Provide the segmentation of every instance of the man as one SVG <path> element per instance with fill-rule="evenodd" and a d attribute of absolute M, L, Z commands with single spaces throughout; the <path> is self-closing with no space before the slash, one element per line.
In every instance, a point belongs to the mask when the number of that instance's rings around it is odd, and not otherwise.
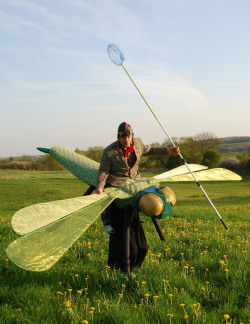
<path fill-rule="evenodd" d="M 139 168 L 139 164 L 141 156 L 162 154 L 167 155 L 172 153 L 175 154 L 179 154 L 180 152 L 179 148 L 175 146 L 165 148 L 163 147 L 153 147 L 143 144 L 140 138 L 135 138 L 131 127 L 128 123 L 124 122 L 119 125 L 117 134 L 118 140 L 104 149 L 100 165 L 98 176 L 98 186 L 96 191 L 97 195 L 103 192 L 105 185 L 116 186 L 122 185 L 126 180 L 130 179 L 140 180 Z"/>
<path fill-rule="evenodd" d="M 104 149 L 100 164 L 98 176 L 98 186 L 96 190 L 96 194 L 101 194 L 106 186 L 120 186 L 129 179 L 140 180 L 139 167 L 141 156 L 146 156 L 152 154 L 156 155 L 160 154 L 167 155 L 171 153 L 178 154 L 181 152 L 177 146 L 167 147 L 153 147 L 148 145 L 144 145 L 140 138 L 134 138 L 132 127 L 128 123 L 124 122 L 119 125 L 117 135 L 117 141 L 111 144 Z M 132 267 L 141 265 L 147 252 L 147 245 L 145 236 L 141 224 L 138 211 L 130 206 L 124 209 L 119 208 L 111 204 L 102 215 L 103 224 L 106 230 L 110 234 L 109 255 L 109 266 L 123 269 L 122 250 L 121 244 L 123 232 L 123 220 L 125 216 L 129 214 L 130 220 L 130 232 L 131 236 L 130 245 L 130 266 Z"/>

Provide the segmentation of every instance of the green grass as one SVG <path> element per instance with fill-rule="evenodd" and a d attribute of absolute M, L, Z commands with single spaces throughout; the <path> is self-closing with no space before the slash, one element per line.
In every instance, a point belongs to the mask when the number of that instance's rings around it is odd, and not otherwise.
<path fill-rule="evenodd" d="M 5 251 L 8 245 L 19 236 L 11 230 L 10 220 L 13 214 L 21 208 L 36 203 L 81 196 L 88 187 L 67 172 L 0 171 L 0 242 L 1 246 L 0 275 L 1 284 L 0 293 L 0 323 L 85 323 L 149 323 L 227 323 L 248 323 L 250 317 L 247 306 L 247 295 L 249 291 L 248 222 L 250 206 L 250 176 L 245 176 L 241 182 L 224 182 L 204 183 L 203 186 L 229 228 L 225 230 L 209 204 L 195 183 L 171 183 L 167 184 L 176 192 L 177 204 L 171 216 L 160 222 L 166 237 L 166 243 L 160 240 L 150 218 L 141 215 L 146 222 L 143 224 L 150 250 L 142 267 L 134 270 L 132 274 L 126 274 L 107 268 L 108 236 L 103 229 L 99 218 L 49 271 L 39 273 L 24 271 L 13 264 L 7 257 Z M 156 173 L 146 173 L 142 176 L 151 176 Z M 223 316 L 227 314 L 231 317 L 226 320 Z"/>

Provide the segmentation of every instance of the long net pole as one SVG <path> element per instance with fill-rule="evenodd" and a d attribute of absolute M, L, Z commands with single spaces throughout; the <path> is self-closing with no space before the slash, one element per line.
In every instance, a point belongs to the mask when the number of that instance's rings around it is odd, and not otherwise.
<path fill-rule="evenodd" d="M 179 155 L 182 160 L 193 177 L 196 183 L 199 187 L 205 196 L 212 207 L 219 218 L 225 229 L 228 229 L 227 225 L 225 223 L 220 215 L 218 211 L 205 191 L 194 174 L 185 160 L 181 153 L 179 153 Z M 161 123 L 152 109 L 139 89 L 126 69 L 122 63 L 121 65 L 128 76 L 137 90 L 140 95 L 148 107 L 160 126 L 174 147 L 175 146 L 176 146 L 172 139 L 167 132 Z"/>

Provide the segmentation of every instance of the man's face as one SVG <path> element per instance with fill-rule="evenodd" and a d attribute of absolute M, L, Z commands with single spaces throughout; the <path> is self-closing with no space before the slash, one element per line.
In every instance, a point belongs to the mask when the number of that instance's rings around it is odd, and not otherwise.
<path fill-rule="evenodd" d="M 129 136 L 119 136 L 119 140 L 122 147 L 126 149 L 129 148 L 132 143 L 132 137 L 133 139 L 132 135 L 127 135 Z"/>

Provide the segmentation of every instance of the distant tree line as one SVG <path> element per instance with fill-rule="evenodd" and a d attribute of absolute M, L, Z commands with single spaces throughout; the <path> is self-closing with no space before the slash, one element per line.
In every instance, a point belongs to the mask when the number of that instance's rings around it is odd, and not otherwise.
<path fill-rule="evenodd" d="M 174 142 L 180 147 L 182 154 L 187 162 L 206 165 L 210 168 L 219 167 L 223 167 L 236 172 L 250 172 L 250 152 L 245 152 L 237 155 L 237 157 L 233 159 L 222 159 L 222 155 L 219 149 L 220 140 L 211 133 L 206 132 L 190 137 L 173 138 Z M 45 170 L 58 171 L 65 170 L 61 165 L 48 154 L 42 156 L 34 157 L 24 156 L 20 158 L 14 158 L 0 159 L 0 169 L 40 170 Z M 179 156 L 171 154 L 170 156 L 158 155 L 145 156 L 141 158 L 140 169 L 159 169 L 170 170 L 183 164 L 183 163 Z M 86 150 L 82 150 L 78 148 L 75 149 L 75 152 L 98 162 L 100 162 L 104 147 L 100 146 L 93 146 L 95 147 L 90 147 Z M 172 144 L 165 140 L 162 144 L 158 143 L 152 143 L 151 146 L 166 146 Z"/>
<path fill-rule="evenodd" d="M 250 137 L 246 136 L 233 136 L 235 137 L 231 137 L 221 138 L 220 141 L 221 144 L 234 143 L 245 143 L 250 142 Z"/>

